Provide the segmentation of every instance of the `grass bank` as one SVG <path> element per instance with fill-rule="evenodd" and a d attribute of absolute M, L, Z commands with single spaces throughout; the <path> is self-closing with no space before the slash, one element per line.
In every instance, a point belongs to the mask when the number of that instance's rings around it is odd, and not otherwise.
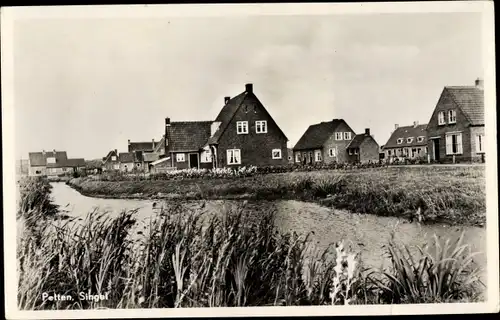
<path fill-rule="evenodd" d="M 274 226 L 274 212 L 267 210 L 246 210 L 244 206 L 228 209 L 220 215 L 206 215 L 201 207 L 195 208 L 179 203 L 153 218 L 148 227 L 140 233 L 133 230 L 136 223 L 134 211 L 124 212 L 112 220 L 104 213 L 92 212 L 81 222 L 55 220 L 43 212 L 43 206 L 37 206 L 28 213 L 18 216 L 19 235 L 22 240 L 18 244 L 18 307 L 27 310 L 109 308 L 227 307 L 236 306 L 272 306 L 462 302 L 479 301 L 477 271 L 471 267 L 472 255 L 460 242 L 452 243 L 437 238 L 417 255 L 411 254 L 393 238 L 387 243 L 386 250 L 393 264 L 386 270 L 371 269 L 364 265 L 357 254 L 339 242 L 322 252 L 317 252 L 307 236 L 278 231 Z M 43 293 L 70 296 L 72 300 L 45 300 Z M 25 220 L 33 216 L 39 217 L 37 227 L 26 228 Z M 82 298 L 81 292 L 109 298 L 89 300 Z M 38 191 L 24 188 L 29 193 Z"/>
<path fill-rule="evenodd" d="M 438 222 L 467 225 L 484 225 L 486 208 L 484 166 L 454 167 L 391 167 L 349 171 L 331 171 L 299 172 L 259 175 L 241 178 L 207 179 L 114 181 L 97 181 L 89 177 L 69 180 L 68 184 L 84 195 L 96 197 L 123 198 L 159 198 L 192 200 L 209 199 L 289 199 L 318 202 L 325 205 L 361 213 L 369 213 L 384 216 L 399 216 L 431 223 Z"/>

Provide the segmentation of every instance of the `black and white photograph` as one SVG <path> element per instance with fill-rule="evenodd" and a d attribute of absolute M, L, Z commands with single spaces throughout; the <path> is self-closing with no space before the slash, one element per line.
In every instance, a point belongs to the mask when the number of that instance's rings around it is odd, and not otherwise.
<path fill-rule="evenodd" d="M 496 100 L 493 1 L 460 1 L 450 2 L 280 4 L 154 5 L 3 7 L 1 11 L 4 243 L 6 314 L 8 319 L 96 318 L 178 316 L 348 315 L 499 312 L 499 295 Z"/>

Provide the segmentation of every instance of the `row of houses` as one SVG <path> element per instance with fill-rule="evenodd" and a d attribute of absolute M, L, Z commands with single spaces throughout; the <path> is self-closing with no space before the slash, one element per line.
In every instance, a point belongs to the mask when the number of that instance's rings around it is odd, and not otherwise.
<path fill-rule="evenodd" d="M 28 175 L 33 176 L 55 176 L 74 173 L 74 172 L 81 171 L 86 169 L 86 161 L 82 158 L 68 158 L 66 151 L 47 151 L 43 150 L 42 152 L 30 152 L 28 155 Z"/>
<path fill-rule="evenodd" d="M 172 121 L 167 117 L 164 124 L 164 133 L 160 140 L 153 139 L 149 142 L 133 142 L 129 140 L 127 152 L 119 152 L 115 148 L 102 158 L 102 171 L 155 172 L 174 169 L 235 167 L 252 165 L 259 166 L 277 166 L 292 163 L 310 164 L 319 163 L 358 163 L 412 159 L 443 162 L 447 161 L 484 159 L 484 115 L 483 82 L 478 79 L 473 86 L 445 87 L 427 124 L 414 123 L 407 126 L 396 126 L 386 144 L 380 147 L 367 127 L 363 133 L 356 133 L 343 118 L 310 125 L 292 149 L 287 148 L 288 138 L 255 94 L 252 84 L 246 84 L 243 92 L 233 97 L 225 96 L 220 113 L 213 121 Z M 67 159 L 65 152 L 54 151 L 50 156 L 45 153 L 30 153 L 30 174 L 63 173 L 67 167 L 77 170 L 80 165 L 84 165 L 84 159 Z"/>

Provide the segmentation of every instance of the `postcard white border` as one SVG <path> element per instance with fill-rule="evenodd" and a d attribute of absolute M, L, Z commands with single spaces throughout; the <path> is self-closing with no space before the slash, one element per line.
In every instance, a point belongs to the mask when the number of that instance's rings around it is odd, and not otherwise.
<path fill-rule="evenodd" d="M 113 318 L 148 317 L 201 317 L 252 316 L 377 315 L 482 313 L 499 311 L 499 284 L 498 229 L 497 159 L 496 144 L 496 99 L 494 33 L 494 14 L 492 1 L 458 1 L 456 2 L 423 2 L 324 4 L 291 4 L 185 5 L 74 6 L 58 7 L 13 7 L 1 9 L 1 22 L 2 98 L 4 211 L 5 307 L 7 319 Z M 481 12 L 483 16 L 483 50 L 486 116 L 487 156 L 486 172 L 487 208 L 487 256 L 488 278 L 488 301 L 483 303 L 402 305 L 350 306 L 271 307 L 169 309 L 131 309 L 48 311 L 19 311 L 16 306 L 17 286 L 15 240 L 16 221 L 15 186 L 14 104 L 13 89 L 13 21 L 20 19 L 47 19 L 62 18 L 66 19 L 103 18 L 147 18 L 175 16 L 189 17 L 212 16 L 283 15 L 318 15 L 392 13 L 417 13 L 420 12 Z"/>

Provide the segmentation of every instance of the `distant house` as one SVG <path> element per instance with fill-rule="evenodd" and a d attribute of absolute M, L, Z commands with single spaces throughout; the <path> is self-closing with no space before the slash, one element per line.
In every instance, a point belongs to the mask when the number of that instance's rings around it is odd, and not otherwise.
<path fill-rule="evenodd" d="M 84 158 L 68 159 L 66 151 L 47 151 L 43 150 L 42 152 L 33 152 L 29 153 L 29 176 L 55 176 L 73 172 L 85 169 L 86 164 Z"/>
<path fill-rule="evenodd" d="M 366 128 L 364 133 L 355 135 L 346 148 L 348 156 L 348 162 L 353 163 L 374 163 L 379 161 L 379 154 L 380 148 L 378 144 L 370 133 L 370 129 Z"/>
<path fill-rule="evenodd" d="M 301 137 L 293 149 L 295 163 L 309 164 L 318 163 L 344 163 L 349 161 L 350 159 L 346 149 L 356 134 L 343 119 L 333 119 L 332 121 L 326 122 L 322 122 L 318 124 L 310 125 L 306 131 Z"/>
<path fill-rule="evenodd" d="M 444 88 L 427 126 L 428 142 L 428 147 L 431 160 L 441 162 L 484 160 L 485 150 L 485 129 L 483 80 L 477 79 L 474 86 L 448 86 Z"/>
<path fill-rule="evenodd" d="M 128 143 L 128 152 L 134 152 L 139 151 L 148 152 L 152 152 L 154 151 L 156 146 L 155 141 L 153 138 L 151 142 L 132 142 L 129 138 Z"/>
<path fill-rule="evenodd" d="M 119 153 L 118 157 L 119 161 L 119 170 L 123 172 L 130 172 L 134 170 L 135 161 L 135 157 L 133 152 L 127 152 L 125 153 Z"/>
<path fill-rule="evenodd" d="M 120 166 L 119 155 L 117 149 L 108 152 L 108 154 L 104 157 L 103 158 L 103 162 L 102 166 L 104 171 L 116 171 L 120 170 Z"/>
<path fill-rule="evenodd" d="M 222 109 L 214 121 L 171 122 L 167 117 L 165 121 L 165 135 L 161 142 L 164 147 L 157 147 L 164 149 L 162 156 L 170 159 L 170 166 L 177 169 L 186 168 L 236 167 L 253 165 L 257 166 L 276 165 L 282 165 L 288 163 L 287 146 L 287 138 L 254 93 L 252 84 L 246 84 L 245 91 L 233 98 L 225 97 Z"/>
<path fill-rule="evenodd" d="M 416 159 L 427 160 L 427 124 L 420 124 L 416 121 L 410 126 L 400 126 L 396 123 L 395 128 L 383 149 L 384 157 L 388 163 L 392 163 L 395 161 L 403 161 L 406 159 Z"/>

